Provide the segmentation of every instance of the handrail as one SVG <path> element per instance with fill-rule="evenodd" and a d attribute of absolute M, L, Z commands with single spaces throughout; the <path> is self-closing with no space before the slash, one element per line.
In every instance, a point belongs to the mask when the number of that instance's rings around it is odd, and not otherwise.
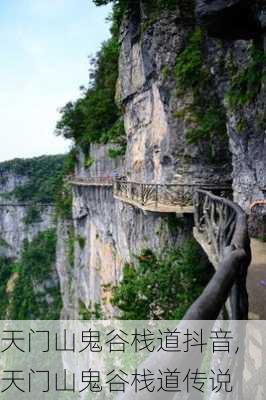
<path fill-rule="evenodd" d="M 231 302 L 231 319 L 248 319 L 248 298 L 246 288 L 246 280 L 247 270 L 251 260 L 250 241 L 248 233 L 247 218 L 242 208 L 235 203 L 227 199 L 216 196 L 207 191 L 198 189 L 193 197 L 195 209 L 195 224 L 198 231 L 203 234 L 210 229 L 214 230 L 211 240 L 221 240 L 219 250 L 220 259 L 216 272 L 203 292 L 187 311 L 182 321 L 178 324 L 177 329 L 181 331 L 186 319 L 195 321 L 204 320 L 209 320 L 210 324 L 209 329 L 211 329 L 212 322 L 218 318 L 224 305 L 230 296 Z M 179 358 L 177 359 L 175 354 L 171 352 L 158 356 L 158 352 L 150 355 L 141 365 L 141 368 L 153 369 L 151 368 L 159 363 L 162 368 L 172 366 L 186 369 L 185 365 L 188 359 L 181 353 Z M 119 396 L 119 400 L 143 399 L 146 398 L 146 393 L 140 392 L 136 393 L 130 388 L 123 394 Z M 151 398 L 160 400 L 162 394 L 154 392 Z M 165 398 L 170 399 L 174 398 L 173 393 L 165 392 Z M 195 359 L 195 365 L 199 368 L 203 358 Z M 221 222 L 221 226 L 217 228 L 217 221 Z M 235 364 L 239 368 L 240 364 Z"/>
<path fill-rule="evenodd" d="M 165 184 L 149 183 L 144 183 L 122 180 L 114 180 L 114 195 L 122 199 L 126 199 L 135 201 L 139 203 L 143 206 L 154 204 L 156 208 L 158 204 L 169 205 L 178 205 L 185 206 L 193 204 L 193 196 L 196 190 L 202 187 L 214 191 L 218 191 L 224 195 L 228 192 L 231 192 L 231 187 L 208 184 L 201 184 L 169 183 Z"/>
<path fill-rule="evenodd" d="M 197 233 L 202 236 L 217 258 L 217 271 L 202 294 L 190 308 L 185 315 L 184 319 L 215 319 L 222 309 L 230 291 L 230 317 L 233 319 L 248 319 L 248 296 L 246 286 L 247 271 L 251 260 L 250 240 L 248 232 L 247 216 L 240 206 L 230 200 L 216 196 L 204 190 L 198 190 L 194 196 L 195 220 L 195 228 Z"/>
<path fill-rule="evenodd" d="M 258 200 L 253 202 L 250 207 L 251 211 L 252 210 L 256 207 L 254 206 L 266 206 L 266 199 L 261 199 L 263 200 Z"/>

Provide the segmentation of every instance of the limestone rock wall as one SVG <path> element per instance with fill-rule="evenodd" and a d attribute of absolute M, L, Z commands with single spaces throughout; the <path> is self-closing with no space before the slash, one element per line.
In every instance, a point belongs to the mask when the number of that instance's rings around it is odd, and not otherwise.
<path fill-rule="evenodd" d="M 180 8 L 172 12 L 165 12 L 152 22 L 147 21 L 145 15 L 138 16 L 132 15 L 124 20 L 121 35 L 121 48 L 117 89 L 117 100 L 122 106 L 125 112 L 124 117 L 127 136 L 126 171 L 129 178 L 136 180 L 160 183 L 177 181 L 194 183 L 199 182 L 212 183 L 221 181 L 230 182 L 230 154 L 227 143 L 216 136 L 216 141 L 202 140 L 200 144 L 191 144 L 187 142 L 186 136 L 189 123 L 186 119 L 177 117 L 193 100 L 192 93 L 183 94 L 178 93 L 175 75 L 175 66 L 178 55 L 185 47 L 189 35 L 194 28 L 194 22 L 183 17 Z M 208 154 L 208 146 L 213 154 L 213 160 Z"/>
<path fill-rule="evenodd" d="M 115 311 L 110 304 L 112 286 L 116 285 L 122 277 L 122 270 L 125 263 L 134 261 L 134 255 L 138 255 L 142 249 L 149 248 L 156 252 L 165 250 L 173 246 L 178 246 L 190 235 L 191 221 L 189 217 L 185 220 L 181 217 L 179 226 L 172 227 L 170 214 L 164 216 L 154 213 L 144 213 L 138 209 L 113 198 L 112 188 L 94 187 L 82 188 L 74 189 L 74 202 L 73 206 L 75 233 L 75 254 L 74 273 L 77 297 L 89 308 L 95 304 L 101 304 L 102 312 L 105 317 L 112 316 Z"/>
<path fill-rule="evenodd" d="M 9 258 L 17 258 L 20 256 L 24 240 L 28 240 L 30 241 L 40 232 L 56 227 L 55 216 L 55 210 L 53 205 L 38 205 L 34 206 L 38 213 L 38 218 L 27 224 L 27 217 L 32 206 L 29 202 L 20 203 L 12 194 L 15 189 L 26 184 L 29 178 L 19 174 L 8 171 L 2 171 L 0 179 L 0 255 Z"/>
<path fill-rule="evenodd" d="M 217 38 L 205 32 L 202 44 L 204 61 L 203 67 L 211 82 L 210 92 L 215 94 L 218 106 L 224 110 L 227 133 L 225 138 L 214 132 L 208 137 L 203 137 L 196 144 L 187 141 L 187 133 L 193 124 L 186 114 L 186 109 L 194 105 L 194 92 L 188 88 L 183 94 L 178 90 L 175 74 L 176 60 L 187 46 L 189 38 L 196 28 L 195 19 L 183 14 L 178 1 L 177 10 L 164 12 L 155 18 L 149 19 L 142 8 L 139 13 L 132 13 L 124 19 L 121 31 L 121 47 L 117 88 L 117 101 L 124 111 L 125 128 L 127 136 L 127 151 L 124 159 L 110 160 L 107 146 L 91 145 L 90 160 L 80 152 L 75 172 L 77 177 L 108 176 L 115 171 L 133 181 L 161 183 L 175 182 L 232 185 L 235 199 L 249 214 L 251 202 L 265 197 L 266 155 L 265 124 L 265 85 L 257 85 L 252 99 L 233 107 L 228 100 L 228 93 L 236 77 L 252 65 L 252 48 L 263 52 L 263 37 L 233 37 L 226 35 Z M 80 315 L 80 303 L 88 309 L 100 303 L 104 317 L 113 316 L 116 312 L 110 304 L 111 288 L 121 279 L 124 263 L 134 261 L 134 254 L 139 254 L 144 247 L 161 252 L 172 246 L 180 246 L 185 239 L 191 236 L 192 216 L 178 216 L 145 212 L 113 198 L 112 187 L 75 187 L 73 191 L 73 223 L 74 229 L 72 233 L 62 224 L 58 252 L 59 258 L 58 269 L 62 284 L 66 314 Z M 265 228 L 264 211 L 257 211 L 250 219 L 251 233 L 261 234 Z M 69 272 L 66 256 L 69 251 L 62 237 L 72 238 L 74 242 L 73 271 Z M 202 94 L 208 99 L 211 93 L 207 90 Z"/>
<path fill-rule="evenodd" d="M 24 205 L 24 206 L 9 205 L 1 206 L 0 204 L 0 255 L 9 258 L 17 258 L 20 256 L 24 240 L 31 241 L 38 233 L 55 227 L 55 214 L 53 206 L 42 206 L 39 213 L 40 217 L 38 221 L 30 224 L 25 223 L 29 210 L 31 206 Z"/>
<path fill-rule="evenodd" d="M 213 66 L 220 97 L 227 111 L 227 131 L 230 142 L 230 150 L 232 154 L 232 171 L 234 199 L 249 215 L 250 233 L 255 236 L 266 235 L 266 207 L 257 207 L 251 214 L 250 205 L 257 200 L 262 200 L 266 198 L 266 154 L 265 89 L 266 43 L 265 39 L 266 15 L 266 4 L 264 0 L 251 1 L 241 0 L 224 1 L 216 0 L 209 1 L 203 0 L 197 0 L 197 14 L 200 22 L 207 28 L 209 35 L 209 44 L 208 49 L 209 61 Z M 230 104 L 226 95 L 228 90 L 233 86 L 235 90 L 235 105 Z M 212 39 L 213 36 L 219 39 Z"/>

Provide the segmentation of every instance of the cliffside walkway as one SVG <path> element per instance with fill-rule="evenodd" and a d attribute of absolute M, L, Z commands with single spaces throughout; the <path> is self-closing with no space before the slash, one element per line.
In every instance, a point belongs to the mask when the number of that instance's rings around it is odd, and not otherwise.
<path fill-rule="evenodd" d="M 251 239 L 252 262 L 249 270 L 247 282 L 247 287 L 249 295 L 249 319 L 259 319 L 266 320 L 266 243 L 255 239 Z"/>
<path fill-rule="evenodd" d="M 192 306 L 185 316 L 189 319 L 216 319 L 219 314 L 226 312 L 229 319 L 248 319 L 249 305 L 248 307 L 247 278 L 248 268 L 251 261 L 251 253 L 250 240 L 248 232 L 247 216 L 240 206 L 226 198 L 216 196 L 208 191 L 202 190 L 197 190 L 193 199 L 195 211 L 194 216 L 195 221 L 194 236 L 205 252 L 216 271 L 213 277 L 202 294 Z"/>
<path fill-rule="evenodd" d="M 86 187 L 93 186 L 103 186 L 112 187 L 113 185 L 113 178 L 109 176 L 106 177 L 102 176 L 100 177 L 92 177 L 88 178 L 76 177 L 70 177 L 68 180 L 68 181 L 71 185 L 78 186 L 82 186 Z"/>
<path fill-rule="evenodd" d="M 74 186 L 98 186 L 113 187 L 114 198 L 146 211 L 161 213 L 194 213 L 195 226 L 193 233 L 196 240 L 200 244 L 216 271 L 212 279 L 202 294 L 188 311 L 185 317 L 191 319 L 216 319 L 218 315 L 225 312 L 230 319 L 245 319 L 249 317 L 253 319 L 266 319 L 266 244 L 256 240 L 250 240 L 248 232 L 247 216 L 240 206 L 230 200 L 232 188 L 220 185 L 184 184 L 153 184 L 134 182 L 108 177 L 72 178 L 68 181 Z M 251 260 L 252 253 L 252 263 L 248 271 Z M 248 305 L 248 295 L 250 306 Z"/>
<path fill-rule="evenodd" d="M 117 180 L 114 183 L 114 197 L 121 201 L 128 203 L 145 211 L 164 213 L 194 213 L 193 197 L 196 191 L 201 187 L 207 188 L 206 189 L 229 195 L 231 191 L 231 187 L 224 187 L 216 185 L 188 184 L 171 183 L 166 184 L 143 183 Z"/>
<path fill-rule="evenodd" d="M 160 184 L 136 182 L 118 179 L 109 176 L 105 177 L 101 176 L 102 177 L 94 177 L 86 178 L 72 177 L 69 179 L 69 183 L 75 186 L 83 186 L 87 187 L 94 186 L 98 186 L 113 187 L 114 198 L 131 205 L 144 211 L 160 213 L 194 213 L 193 196 L 196 190 L 200 188 L 208 189 L 215 193 L 229 197 L 232 189 L 229 187 L 219 185 L 185 184 L 172 183 L 166 184 Z"/>
<path fill-rule="evenodd" d="M 247 224 L 247 216 L 243 210 L 236 204 L 229 200 L 215 196 L 205 191 L 199 190 L 194 197 L 195 219 L 194 236 L 205 252 L 208 256 L 210 261 L 216 270 L 216 277 L 220 274 L 220 281 L 216 280 L 216 285 L 223 288 L 224 294 L 228 291 L 230 301 L 225 302 L 225 306 L 229 317 L 233 319 L 259 319 L 266 320 L 266 242 L 255 239 L 249 239 Z M 239 260 L 235 263 L 233 255 L 239 252 Z M 213 290 L 218 292 L 219 288 L 213 286 Z M 230 294 L 227 285 L 231 285 Z"/>

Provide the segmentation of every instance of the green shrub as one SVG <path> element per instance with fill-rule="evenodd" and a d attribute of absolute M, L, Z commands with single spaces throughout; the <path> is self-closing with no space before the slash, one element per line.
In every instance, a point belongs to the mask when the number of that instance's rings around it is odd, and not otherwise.
<path fill-rule="evenodd" d="M 27 179 L 26 183 L 22 185 L 18 185 L 10 195 L 13 195 L 18 201 L 25 202 L 31 201 L 43 203 L 50 203 L 55 201 L 56 192 L 63 173 L 65 159 L 65 155 L 57 155 L 55 156 L 43 156 L 30 159 L 16 159 L 6 162 L 0 163 L 0 175 L 7 172 L 16 174 Z"/>
<path fill-rule="evenodd" d="M 103 44 L 101 49 L 91 61 L 91 69 L 90 78 L 91 82 L 88 88 L 83 90 L 82 96 L 75 102 L 69 102 L 61 111 L 61 118 L 57 124 L 57 128 L 56 133 L 72 140 L 83 148 L 84 152 L 88 153 L 90 143 L 105 143 L 118 140 L 119 137 L 124 135 L 124 129 L 121 123 L 121 113 L 115 103 L 115 98 L 116 84 L 118 76 L 118 68 L 119 48 L 118 39 L 113 35 L 110 39 Z"/>
<path fill-rule="evenodd" d="M 58 183 L 55 199 L 56 212 L 56 216 L 61 219 L 70 220 L 72 219 L 72 204 L 73 200 L 72 189 L 71 185 L 64 178 L 74 173 L 76 163 L 77 159 L 77 151 L 75 146 L 66 157 L 64 164 L 63 172 Z"/>
<path fill-rule="evenodd" d="M 83 249 L 84 249 L 86 242 L 86 238 L 83 238 L 85 237 L 79 235 L 77 238 L 78 243 L 80 248 Z"/>
<path fill-rule="evenodd" d="M 37 205 L 33 205 L 28 208 L 27 213 L 24 219 L 24 223 L 27 225 L 32 225 L 30 224 L 38 223 L 42 221 L 41 216 L 40 210 Z"/>
<path fill-rule="evenodd" d="M 186 47 L 177 57 L 175 68 L 175 72 L 178 85 L 182 88 L 196 87 L 201 83 L 203 77 L 203 58 L 202 47 L 204 38 L 204 34 L 201 28 L 197 28 L 190 36 Z"/>
<path fill-rule="evenodd" d="M 102 319 L 102 311 L 100 303 L 95 303 L 93 307 L 91 304 L 89 308 L 85 307 L 87 306 L 80 300 L 79 301 L 79 318 L 82 320 L 98 320 Z"/>
<path fill-rule="evenodd" d="M 121 282 L 114 290 L 112 303 L 121 310 L 121 319 L 141 320 L 150 319 L 181 319 L 185 312 L 195 299 L 199 296 L 209 280 L 211 275 L 210 270 L 203 259 L 199 247 L 195 241 L 187 241 L 182 248 L 169 251 L 165 256 L 157 256 L 149 250 L 145 250 L 137 259 L 136 265 L 128 264 L 124 267 L 123 278 Z"/>
<path fill-rule="evenodd" d="M 17 274 L 14 284 L 14 288 L 9 295 L 9 303 L 7 309 L 9 319 L 59 319 L 62 305 L 59 282 L 55 280 L 56 237 L 55 230 L 49 230 L 40 233 L 34 238 L 32 242 L 25 241 L 22 252 L 21 259 L 12 265 L 12 272 Z M 47 286 L 44 291 L 37 288 L 44 285 L 45 281 L 53 283 Z M 53 302 L 47 300 L 48 295 Z"/>
<path fill-rule="evenodd" d="M 2 257 L 0 257 L 0 294 L 1 298 L 0 305 L 0 319 L 4 320 L 6 317 L 6 313 L 9 301 L 7 293 L 7 284 L 11 276 L 12 272 L 12 260 Z"/>
<path fill-rule="evenodd" d="M 263 50 L 257 48 L 253 45 L 250 50 L 249 59 L 248 65 L 244 67 L 244 69 L 239 70 L 234 73 L 231 79 L 231 85 L 229 90 L 227 94 L 227 99 L 229 106 L 233 109 L 248 104 L 255 99 L 261 89 L 262 85 L 265 80 L 265 74 L 264 69 L 266 60 L 266 56 Z"/>
<path fill-rule="evenodd" d="M 205 138 L 211 139 L 216 135 L 223 139 L 227 138 L 226 121 L 226 116 L 224 108 L 220 103 L 216 93 L 213 87 L 213 80 L 207 68 L 204 64 L 204 33 L 201 28 L 197 28 L 190 35 L 185 49 L 177 56 L 175 68 L 175 73 L 178 91 L 185 94 L 188 89 L 193 93 L 193 104 L 176 113 L 176 118 L 184 118 L 188 115 L 193 126 L 187 130 L 186 136 L 188 143 L 196 143 Z"/>

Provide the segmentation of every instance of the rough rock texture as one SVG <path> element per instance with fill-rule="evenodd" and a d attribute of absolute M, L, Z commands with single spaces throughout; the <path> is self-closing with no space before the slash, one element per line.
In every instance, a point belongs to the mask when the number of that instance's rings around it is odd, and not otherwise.
<path fill-rule="evenodd" d="M 115 145 L 105 145 L 91 144 L 90 151 L 90 167 L 86 166 L 86 158 L 83 152 L 80 150 L 76 164 L 75 175 L 82 178 L 91 177 L 107 177 L 113 174 L 120 176 L 124 175 L 124 159 L 120 157 L 120 158 L 111 159 L 108 154 L 109 149 L 113 149 Z"/>
<path fill-rule="evenodd" d="M 24 185 L 27 181 L 27 177 L 7 171 L 1 174 L 0 185 L 0 255 L 9 258 L 17 258 L 20 256 L 23 243 L 25 239 L 31 241 L 38 233 L 55 227 L 55 211 L 53 205 L 36 205 L 39 213 L 39 218 L 31 223 L 26 223 L 27 217 L 32 205 L 25 203 L 20 203 L 12 196 L 9 195 L 17 188 Z"/>
<path fill-rule="evenodd" d="M 255 236 L 266 235 L 266 207 L 257 207 L 251 214 L 250 206 L 254 201 L 264 199 L 266 195 L 266 170 L 265 103 L 266 92 L 265 87 L 265 59 L 266 43 L 265 38 L 266 16 L 266 1 L 256 1 L 234 0 L 230 1 L 216 0 L 209 1 L 199 0 L 197 4 L 197 11 L 201 22 L 208 22 L 211 26 L 207 24 L 210 36 L 216 36 L 223 39 L 229 35 L 231 40 L 214 40 L 209 37 L 207 46 L 208 54 L 208 60 L 214 72 L 218 93 L 227 111 L 227 130 L 230 140 L 230 150 L 232 154 L 234 199 L 250 216 L 249 222 L 251 234 Z M 234 81 L 234 77 L 248 70 L 254 61 L 252 50 L 256 54 L 260 53 L 260 57 L 264 54 L 264 61 L 253 69 L 249 76 L 245 74 L 244 78 L 249 80 L 248 92 L 254 91 L 254 95 L 249 96 L 249 100 L 241 103 L 234 107 L 230 106 L 226 97 L 226 93 Z M 227 12 L 231 13 L 234 23 L 224 19 Z M 229 32 L 231 27 L 242 29 L 242 35 L 237 32 Z M 236 85 L 237 89 L 241 92 L 241 81 L 237 80 Z M 241 37 L 248 39 L 255 37 L 255 40 L 237 40 Z M 217 32 L 213 32 L 212 26 L 218 28 Z M 242 87 L 246 84 L 242 80 Z"/>
<path fill-rule="evenodd" d="M 211 35 L 227 39 L 249 39 L 257 37 L 263 32 L 263 20 L 264 18 L 262 10 L 262 5 L 263 1 L 239 0 L 198 0 L 196 11 L 199 22 L 203 24 L 208 30 Z"/>
<path fill-rule="evenodd" d="M 18 258 L 20 255 L 24 239 L 31 241 L 38 233 L 55 227 L 55 221 L 54 219 L 55 215 L 53 206 L 44 206 L 40 207 L 40 221 L 30 224 L 26 224 L 25 222 L 30 206 L 10 205 L 0 206 L 0 255 L 9 258 Z"/>
<path fill-rule="evenodd" d="M 266 198 L 266 144 L 265 117 L 265 100 L 266 94 L 265 85 L 262 85 L 260 90 L 254 100 L 236 110 L 228 109 L 227 115 L 228 119 L 227 123 L 230 140 L 230 148 L 233 155 L 233 179 L 234 199 L 250 216 L 250 233 L 255 236 L 266 234 L 266 208 L 258 207 L 250 214 L 250 206 L 254 201 Z M 233 54 L 239 69 L 243 68 L 243 64 L 248 63 L 249 55 L 249 49 L 252 44 L 248 42 L 235 42 L 228 54 Z M 258 45 L 263 50 L 263 45 L 261 41 Z"/>
<path fill-rule="evenodd" d="M 90 187 L 74 187 L 73 192 L 73 211 L 74 231 L 70 222 L 62 221 L 58 224 L 57 269 L 61 284 L 61 290 L 64 307 L 62 313 L 62 318 L 78 318 L 81 305 L 85 305 L 88 310 L 93 311 L 96 305 L 100 305 L 102 314 L 106 319 L 116 313 L 110 303 L 112 287 L 118 283 L 122 276 L 122 268 L 126 262 L 134 261 L 134 255 L 140 253 L 142 249 L 149 248 L 155 251 L 163 251 L 172 246 L 178 246 L 190 235 L 192 223 L 192 216 L 177 219 L 172 215 L 168 214 L 162 215 L 155 213 L 144 213 L 138 209 L 114 199 L 112 187 Z M 104 149 L 97 148 L 90 152 L 92 159 L 97 153 L 98 159 L 98 165 L 102 166 L 102 171 L 106 176 L 110 169 L 103 169 L 107 164 Z M 71 243 L 74 244 L 74 259 L 68 258 L 71 251 Z M 93 171 L 92 176 L 96 176 Z"/>
<path fill-rule="evenodd" d="M 23 185 L 27 182 L 28 178 L 25 176 L 18 175 L 8 171 L 3 171 L 0 178 L 0 201 L 1 203 L 5 203 L 9 200 L 7 196 L 7 194 L 14 191 L 18 186 L 22 186 Z"/>
<path fill-rule="evenodd" d="M 75 174 L 82 177 L 97 176 L 109 176 L 115 171 L 133 181 L 164 183 L 170 182 L 227 184 L 233 182 L 234 198 L 248 213 L 252 202 L 265 197 L 266 155 L 265 124 L 263 124 L 265 91 L 264 85 L 258 85 L 252 99 L 234 108 L 228 103 L 228 93 L 234 78 L 252 63 L 251 49 L 263 50 L 263 38 L 256 39 L 255 45 L 251 40 L 236 40 L 236 36 L 227 40 L 229 34 L 220 35 L 223 41 L 205 33 L 203 43 L 204 67 L 212 83 L 211 91 L 216 95 L 219 105 L 225 111 L 228 139 L 221 138 L 217 132 L 193 144 L 188 142 L 187 133 L 192 124 L 185 112 L 187 107 L 193 105 L 194 95 L 189 89 L 184 93 L 178 92 L 174 71 L 177 58 L 187 46 L 189 36 L 195 29 L 194 20 L 183 16 L 181 9 L 161 14 L 149 20 L 145 15 L 133 14 L 125 19 L 121 31 L 121 48 L 117 89 L 117 101 L 123 106 L 127 141 L 126 160 L 108 160 L 108 146 L 91 146 L 90 159 L 96 160 L 89 169 L 85 156 L 80 152 Z M 73 272 L 69 273 L 66 259 L 68 251 L 63 237 L 72 237 L 68 229 L 61 224 L 61 238 L 58 244 L 58 270 L 62 283 L 66 315 L 79 313 L 80 302 L 89 309 L 100 303 L 105 317 L 113 316 L 115 312 L 110 304 L 111 288 L 121 278 L 123 264 L 133 260 L 135 254 L 146 248 L 161 252 L 172 246 L 179 246 L 186 238 L 191 236 L 192 216 L 179 216 L 172 226 L 173 216 L 154 213 L 144 213 L 138 209 L 114 199 L 111 188 L 97 187 L 75 187 L 74 192 L 73 210 L 75 251 Z M 251 231 L 255 234 L 262 234 L 265 226 L 263 211 L 257 210 L 250 218 Z M 226 4 L 237 5 L 240 1 L 231 1 Z M 206 91 L 203 95 L 209 98 L 210 93 Z M 70 299 L 75 296 L 75 303 Z"/>
<path fill-rule="evenodd" d="M 171 222 L 168 215 L 163 217 L 157 214 L 149 213 L 145 214 L 140 210 L 114 199 L 111 188 L 76 188 L 74 198 L 74 210 L 75 232 L 78 238 L 84 238 L 84 244 L 80 240 L 76 240 L 75 251 L 75 276 L 78 295 L 82 302 L 88 306 L 92 304 L 102 303 L 102 308 L 105 316 L 111 316 L 114 311 L 110 305 L 111 289 L 119 280 L 122 274 L 122 268 L 126 262 L 134 261 L 134 254 L 139 254 L 142 249 L 149 248 L 155 251 L 162 251 L 169 247 L 179 245 L 189 233 L 190 222 L 181 222 L 183 229 L 179 228 L 171 230 Z"/>
<path fill-rule="evenodd" d="M 78 302 L 75 290 L 75 284 L 74 268 L 73 261 L 71 255 L 71 245 L 70 241 L 73 235 L 73 222 L 71 221 L 58 220 L 57 227 L 57 236 L 56 259 L 56 269 L 59 277 L 60 283 L 60 289 L 62 298 L 63 308 L 61 312 L 61 319 L 74 319 L 78 317 Z"/>
<path fill-rule="evenodd" d="M 117 99 L 123 105 L 126 131 L 127 136 L 126 171 L 130 179 L 158 183 L 175 181 L 212 183 L 221 181 L 228 182 L 230 174 L 230 156 L 227 144 L 217 138 L 215 142 L 202 141 L 200 145 L 187 144 L 186 131 L 190 122 L 183 119 L 177 118 L 177 114 L 183 111 L 185 106 L 190 104 L 192 100 L 192 94 L 186 93 L 186 97 L 177 93 L 177 88 L 174 71 L 177 56 L 184 49 L 188 36 L 193 28 L 193 22 L 183 18 L 180 9 L 175 11 L 163 13 L 154 23 L 145 22 L 147 26 L 143 27 L 144 21 L 138 21 L 136 15 L 124 20 L 122 28 L 119 76 L 117 87 Z M 211 151 L 215 158 L 215 162 L 207 155 L 206 147 L 211 147 Z"/>

